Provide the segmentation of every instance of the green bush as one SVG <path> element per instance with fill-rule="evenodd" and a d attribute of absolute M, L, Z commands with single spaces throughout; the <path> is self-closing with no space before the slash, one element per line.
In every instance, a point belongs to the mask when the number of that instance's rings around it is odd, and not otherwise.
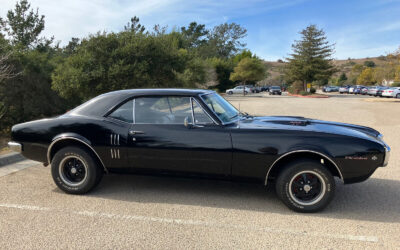
<path fill-rule="evenodd" d="M 316 89 L 312 87 L 310 90 L 310 92 L 311 94 L 315 94 L 316 93 Z"/>
<path fill-rule="evenodd" d="M 391 87 L 400 87 L 400 82 L 393 82 L 395 83 L 391 84 Z"/>
<path fill-rule="evenodd" d="M 304 91 L 304 87 L 302 82 L 300 81 L 295 81 L 295 83 L 294 81 L 288 89 L 288 92 L 292 94 L 298 94 L 302 91 Z"/>

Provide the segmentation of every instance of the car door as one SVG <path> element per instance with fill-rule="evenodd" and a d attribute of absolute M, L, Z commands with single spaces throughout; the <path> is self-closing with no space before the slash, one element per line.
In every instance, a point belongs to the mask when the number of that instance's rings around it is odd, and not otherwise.
<path fill-rule="evenodd" d="M 194 98 L 183 96 L 154 96 L 152 97 L 140 97 L 135 99 L 134 104 L 134 123 L 131 127 L 129 134 L 128 145 L 128 157 L 130 166 L 138 169 L 150 171 L 163 171 L 184 172 L 230 176 L 231 170 L 232 148 L 230 134 L 224 127 L 219 125 L 214 122 L 201 107 Z"/>

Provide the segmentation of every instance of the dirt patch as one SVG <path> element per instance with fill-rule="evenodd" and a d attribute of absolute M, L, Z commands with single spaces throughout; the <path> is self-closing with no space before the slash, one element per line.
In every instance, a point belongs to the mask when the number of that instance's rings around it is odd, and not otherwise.
<path fill-rule="evenodd" d="M 9 138 L 4 136 L 0 136 L 0 155 L 3 155 L 11 152 L 12 151 L 8 148 L 7 144 L 9 140 Z"/>

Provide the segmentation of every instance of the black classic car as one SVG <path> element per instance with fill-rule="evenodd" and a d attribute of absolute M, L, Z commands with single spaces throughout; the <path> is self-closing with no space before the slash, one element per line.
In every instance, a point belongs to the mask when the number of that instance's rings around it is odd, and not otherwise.
<path fill-rule="evenodd" d="M 126 170 L 139 174 L 173 174 L 214 177 L 235 180 L 248 180 L 275 184 L 277 195 L 291 209 L 302 212 L 313 212 L 322 209 L 332 200 L 335 189 L 334 177 L 340 178 L 345 184 L 364 181 L 379 167 L 387 166 L 390 149 L 384 142 L 380 133 L 374 129 L 361 126 L 288 116 L 255 117 L 241 113 L 222 97 L 213 91 L 207 90 L 163 89 L 138 89 L 136 90 L 124 90 L 107 93 L 94 98 L 61 116 L 19 124 L 12 127 L 12 140 L 8 145 L 28 158 L 51 165 L 51 174 L 58 187 L 67 193 L 80 194 L 88 192 L 99 183 L 104 173 L 119 172 Z"/>

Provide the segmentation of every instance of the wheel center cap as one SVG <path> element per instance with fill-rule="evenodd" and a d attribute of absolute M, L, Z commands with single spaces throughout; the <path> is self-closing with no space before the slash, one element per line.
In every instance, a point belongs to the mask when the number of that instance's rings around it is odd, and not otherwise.
<path fill-rule="evenodd" d="M 71 173 L 74 174 L 77 172 L 76 168 L 72 167 L 74 168 L 71 168 Z"/>
<path fill-rule="evenodd" d="M 305 192 L 309 192 L 311 190 L 311 186 L 307 184 L 308 185 L 304 185 L 304 187 L 303 187 Z"/>

